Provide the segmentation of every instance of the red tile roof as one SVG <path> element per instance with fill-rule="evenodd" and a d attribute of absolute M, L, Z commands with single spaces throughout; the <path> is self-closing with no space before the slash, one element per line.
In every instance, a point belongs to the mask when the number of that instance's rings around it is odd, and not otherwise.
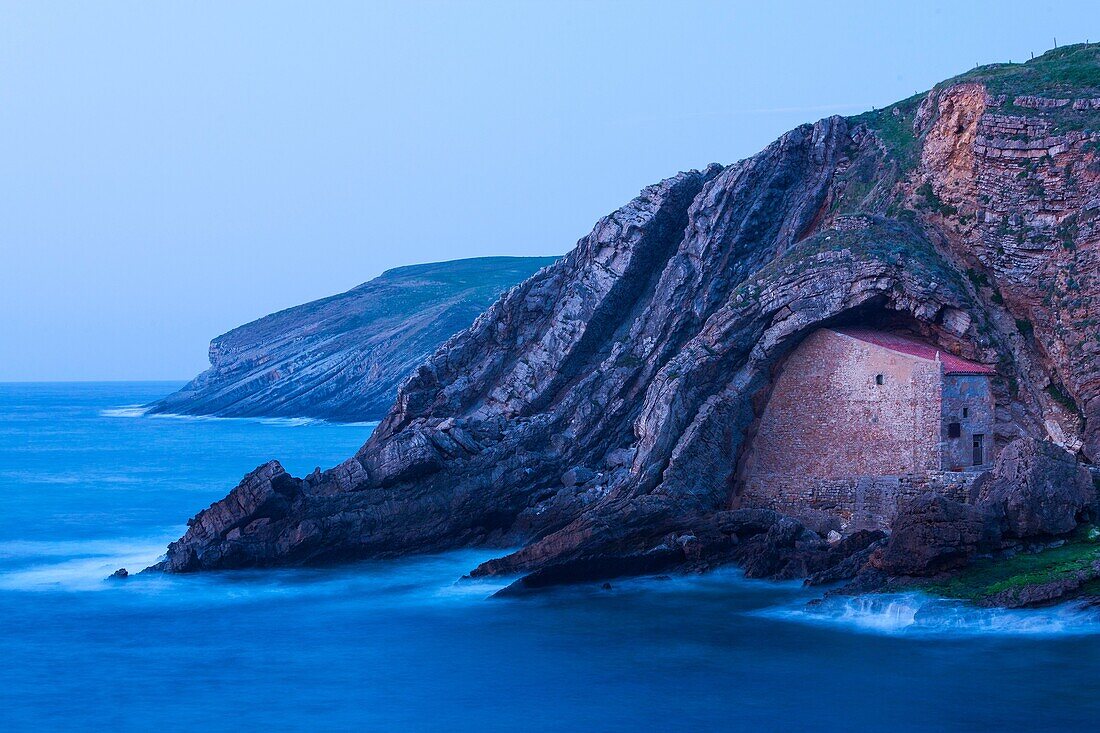
<path fill-rule="evenodd" d="M 942 362 L 944 373 L 951 375 L 992 375 L 996 373 L 992 367 L 958 357 L 927 343 L 896 334 L 864 328 L 839 328 L 834 330 L 838 333 L 900 353 L 929 360 L 938 360 Z"/>

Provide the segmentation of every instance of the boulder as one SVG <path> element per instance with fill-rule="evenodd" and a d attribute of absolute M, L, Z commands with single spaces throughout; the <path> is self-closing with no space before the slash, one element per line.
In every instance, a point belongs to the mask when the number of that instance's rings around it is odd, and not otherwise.
<path fill-rule="evenodd" d="M 683 562 L 684 554 L 680 548 L 658 547 L 649 551 L 616 556 L 606 556 L 582 558 L 552 565 L 548 565 L 520 578 L 493 595 L 498 597 L 519 596 L 554 586 L 582 582 L 603 581 L 607 579 L 623 576 L 652 574 L 675 566 Z M 605 582 L 605 589 L 609 589 L 610 584 Z"/>
<path fill-rule="evenodd" d="M 1000 539 L 998 517 L 988 515 L 980 509 L 936 494 L 925 494 L 903 505 L 893 523 L 890 539 L 870 556 L 869 565 L 892 576 L 914 576 L 931 575 L 965 566 L 981 549 L 995 545 Z"/>
<path fill-rule="evenodd" d="M 1027 438 L 1018 438 L 1003 449 L 990 476 L 981 480 L 978 488 L 978 503 L 988 515 L 999 513 L 1003 516 L 1003 530 L 1006 537 L 1019 538 L 1063 534 L 1073 530 L 1082 516 L 1096 501 L 1096 491 L 1088 470 L 1077 462 L 1074 456 L 1053 443 Z"/>
<path fill-rule="evenodd" d="M 740 509 L 719 512 L 714 515 L 715 524 L 723 533 L 735 535 L 742 540 L 770 530 L 784 516 L 773 510 L 760 508 L 744 508 Z"/>
<path fill-rule="evenodd" d="M 826 560 L 807 575 L 805 585 L 826 585 L 853 578 L 866 569 L 869 560 L 873 553 L 885 544 L 886 536 L 884 532 L 876 530 L 865 530 L 856 533 L 850 537 L 830 547 Z"/>
<path fill-rule="evenodd" d="M 166 559 L 152 568 L 173 572 L 186 572 L 213 567 L 241 567 L 263 564 L 267 554 L 255 551 L 269 543 L 266 536 L 258 543 L 249 543 L 249 535 L 262 535 L 270 522 L 286 516 L 294 500 L 301 495 L 301 481 L 290 476 L 277 461 L 269 461 L 245 476 L 239 484 L 223 499 L 213 504 L 188 521 L 188 530 L 181 539 L 171 544 Z"/>
<path fill-rule="evenodd" d="M 1077 595 L 1084 585 L 1098 576 L 1097 568 L 1093 567 L 1062 577 L 1039 583 L 1025 585 L 1021 587 L 1007 589 L 981 600 L 978 604 L 989 607 L 1014 608 L 1036 607 L 1053 604 Z"/>
<path fill-rule="evenodd" d="M 388 486 L 398 482 L 418 479 L 435 472 L 444 466 L 443 458 L 427 430 L 408 430 L 397 435 L 377 452 L 359 456 L 364 469 L 383 486 Z"/>

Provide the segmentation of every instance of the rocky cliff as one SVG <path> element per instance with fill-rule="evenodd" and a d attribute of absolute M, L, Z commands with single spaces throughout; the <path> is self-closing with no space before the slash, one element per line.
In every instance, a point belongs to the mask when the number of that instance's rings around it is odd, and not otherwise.
<path fill-rule="evenodd" d="M 159 567 L 179 571 L 378 557 L 471 545 L 523 547 L 473 570 L 475 575 L 525 573 L 527 585 L 736 560 L 758 575 L 849 577 L 883 539 L 865 534 L 845 540 L 835 552 L 799 523 L 755 510 L 731 510 L 737 494 L 736 466 L 766 405 L 774 369 L 800 340 L 820 325 L 864 324 L 916 333 L 950 352 L 997 367 L 997 439 L 1002 446 L 1020 435 L 1055 442 L 1084 462 L 1100 458 L 1100 306 L 1100 47 L 1074 45 L 1024 64 L 983 67 L 891 107 L 852 118 L 833 117 L 794 129 L 750 159 L 669 177 L 604 219 L 566 257 L 515 288 L 417 368 L 373 436 L 356 455 L 330 471 L 293 479 L 275 462 L 262 466 L 221 501 L 199 514 Z"/>
<path fill-rule="evenodd" d="M 557 258 L 490 257 L 399 267 L 344 293 L 284 310 L 239 327 L 213 340 L 209 349 L 211 367 L 177 392 L 151 405 L 150 412 L 235 417 L 257 416 L 312 417 L 339 421 L 377 420 L 384 416 L 393 402 L 398 386 L 419 364 L 449 338 L 468 326 L 503 293 Z"/>

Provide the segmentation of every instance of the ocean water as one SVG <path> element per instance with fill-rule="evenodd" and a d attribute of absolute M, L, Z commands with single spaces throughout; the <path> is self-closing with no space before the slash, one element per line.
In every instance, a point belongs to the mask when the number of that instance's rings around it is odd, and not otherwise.
<path fill-rule="evenodd" d="M 176 384 L 0 385 L 0 731 L 106 730 L 561 731 L 733 730 L 1056 731 L 1093 729 L 1100 718 L 1100 623 L 1094 613 L 1064 608 L 1025 612 L 985 611 L 911 594 L 806 605 L 818 595 L 797 585 L 746 581 L 732 570 L 699 577 L 618 581 L 610 591 L 581 586 L 520 600 L 490 600 L 502 582 L 463 583 L 458 578 L 491 553 L 476 551 L 322 569 L 136 577 L 120 583 L 103 580 L 117 566 L 136 570 L 154 561 L 194 512 L 222 496 L 246 471 L 274 456 L 295 474 L 334 464 L 359 447 L 372 428 L 311 422 L 144 417 L 135 407 L 170 391 Z"/>

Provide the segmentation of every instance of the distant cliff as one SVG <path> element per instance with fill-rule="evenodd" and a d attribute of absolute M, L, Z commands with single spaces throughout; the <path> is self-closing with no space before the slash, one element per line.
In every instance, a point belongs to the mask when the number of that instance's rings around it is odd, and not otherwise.
<path fill-rule="evenodd" d="M 1036 535 L 1063 533 L 1088 513 L 1095 494 L 1084 465 L 1100 461 L 1100 45 L 1056 49 L 1028 63 L 981 67 L 882 110 L 799 126 L 750 159 L 669 177 L 601 221 L 567 256 L 510 292 L 414 371 L 379 427 L 356 455 L 331 470 L 293 479 L 273 460 L 195 518 L 158 567 L 172 571 L 329 562 L 477 545 L 522 548 L 475 568 L 474 575 L 527 574 L 528 585 L 738 561 L 754 576 L 818 575 L 836 581 L 865 570 L 892 575 L 934 571 Z M 861 535 L 833 546 L 809 527 L 751 509 L 731 510 L 739 495 L 737 464 L 751 444 L 778 368 L 800 341 L 820 327 L 855 323 L 916 334 L 945 352 L 997 367 L 995 437 L 1003 455 L 977 507 L 937 497 L 906 514 L 885 551 L 880 537 Z"/>
<path fill-rule="evenodd" d="M 553 257 L 490 257 L 399 267 L 344 293 L 283 310 L 237 328 L 211 341 L 209 352 L 211 367 L 180 390 L 150 406 L 150 412 L 236 417 L 255 416 L 310 417 L 342 421 L 381 419 L 392 404 L 399 385 L 425 358 L 456 333 L 470 326 L 502 293 L 558 259 Z"/>

